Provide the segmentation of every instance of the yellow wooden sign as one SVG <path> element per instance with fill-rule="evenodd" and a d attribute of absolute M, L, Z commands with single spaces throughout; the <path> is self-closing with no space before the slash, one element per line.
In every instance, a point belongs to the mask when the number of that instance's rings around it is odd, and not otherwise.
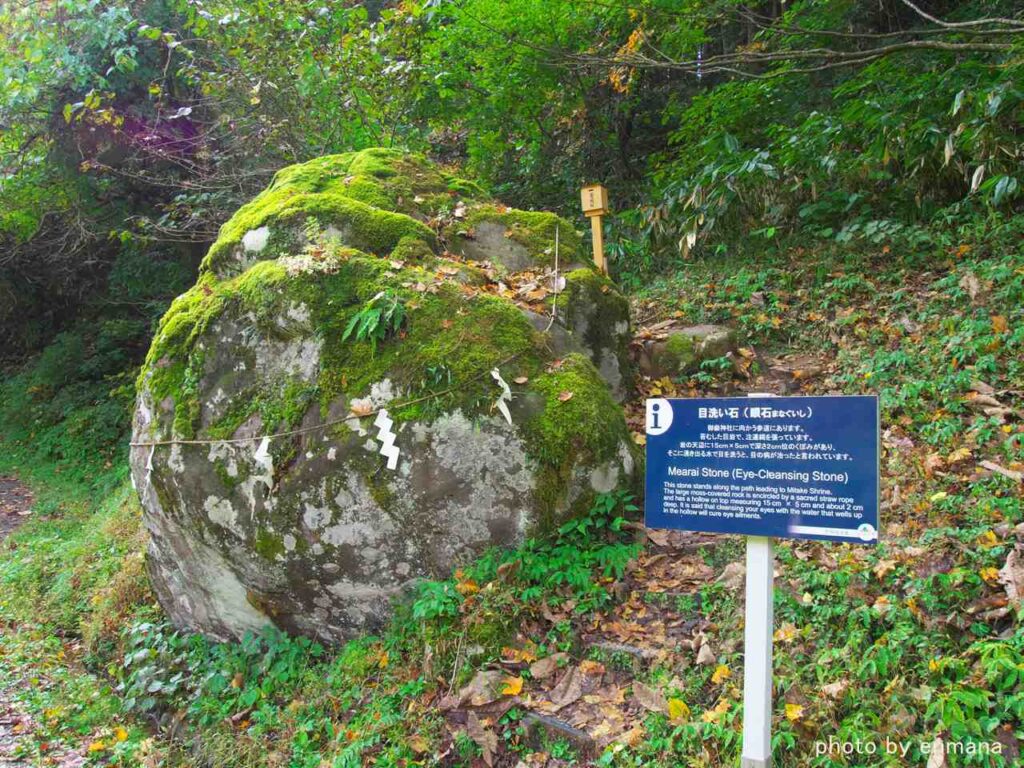
<path fill-rule="evenodd" d="M 589 216 L 602 215 L 607 212 L 608 202 L 607 189 L 600 184 L 585 186 L 581 191 L 581 196 L 582 208 L 585 215 Z"/>
<path fill-rule="evenodd" d="M 585 186 L 581 191 L 581 201 L 583 212 L 591 221 L 594 261 L 597 266 L 604 275 L 608 273 L 607 266 L 604 255 L 602 216 L 608 212 L 608 200 L 607 189 L 599 184 Z"/>

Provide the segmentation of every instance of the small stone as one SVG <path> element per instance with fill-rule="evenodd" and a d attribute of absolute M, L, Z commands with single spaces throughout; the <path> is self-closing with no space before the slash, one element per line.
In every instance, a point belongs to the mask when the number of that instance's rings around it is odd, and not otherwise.
<path fill-rule="evenodd" d="M 598 650 L 606 654 L 625 654 L 633 657 L 637 664 L 641 665 L 645 665 L 656 659 L 658 654 L 656 650 L 647 648 L 643 648 L 623 643 L 608 641 L 598 641 L 591 644 L 591 648 Z"/>
<path fill-rule="evenodd" d="M 669 330 L 665 339 L 653 341 L 645 345 L 638 361 L 641 372 L 655 380 L 664 376 L 675 377 L 687 375 L 696 371 L 704 361 L 723 357 L 736 352 L 738 344 L 735 331 L 727 327 L 714 325 L 700 325 Z"/>

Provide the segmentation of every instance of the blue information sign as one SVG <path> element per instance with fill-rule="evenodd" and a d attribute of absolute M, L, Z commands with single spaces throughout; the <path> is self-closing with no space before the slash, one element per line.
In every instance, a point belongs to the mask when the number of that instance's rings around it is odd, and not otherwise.
<path fill-rule="evenodd" d="M 879 469 L 879 413 L 877 396 L 825 396 L 676 399 L 649 399 L 646 408 L 646 481 L 645 522 L 648 528 L 665 528 L 758 536 L 815 539 L 875 544 L 878 538 Z"/>

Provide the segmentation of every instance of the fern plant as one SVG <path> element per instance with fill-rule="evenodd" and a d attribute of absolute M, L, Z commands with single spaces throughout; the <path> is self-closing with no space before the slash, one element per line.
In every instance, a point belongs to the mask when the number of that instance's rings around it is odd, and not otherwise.
<path fill-rule="evenodd" d="M 407 313 L 402 299 L 389 291 L 381 291 L 367 302 L 352 316 L 343 334 L 343 342 L 353 336 L 356 341 L 369 341 L 374 352 L 378 343 L 391 336 L 397 335 L 406 321 Z"/>

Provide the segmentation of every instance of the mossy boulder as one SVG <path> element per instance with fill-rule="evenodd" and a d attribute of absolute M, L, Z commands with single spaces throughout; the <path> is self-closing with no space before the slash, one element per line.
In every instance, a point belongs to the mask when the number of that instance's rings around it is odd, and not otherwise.
<path fill-rule="evenodd" d="M 376 150 L 316 161 L 280 171 L 272 186 L 226 223 L 193 288 L 175 301 L 161 323 L 139 379 L 131 464 L 151 538 L 148 566 L 156 593 L 176 624 L 224 638 L 272 625 L 332 642 L 374 628 L 386 618 L 391 599 L 415 579 L 442 575 L 491 546 L 511 546 L 584 510 L 597 493 L 633 483 L 637 464 L 622 411 L 588 353 L 555 351 L 551 332 L 539 329 L 516 303 L 488 289 L 486 271 L 445 255 L 428 222 L 466 187 L 414 156 Z M 592 333 L 594 311 L 572 297 L 605 280 L 593 274 L 570 276 L 561 309 Z M 244 238 L 266 226 L 264 248 L 245 251 Z M 375 332 L 359 331 L 362 321 L 390 309 Z M 380 452 L 393 441 L 399 452 L 396 464 Z M 393 423 L 382 432 L 381 412 Z"/>
<path fill-rule="evenodd" d="M 640 353 L 638 363 L 640 370 L 646 375 L 653 378 L 685 376 L 696 372 L 704 361 L 727 357 L 737 350 L 737 336 L 733 329 L 723 326 L 705 324 L 671 329 L 663 334 L 664 338 L 646 341 Z"/>

